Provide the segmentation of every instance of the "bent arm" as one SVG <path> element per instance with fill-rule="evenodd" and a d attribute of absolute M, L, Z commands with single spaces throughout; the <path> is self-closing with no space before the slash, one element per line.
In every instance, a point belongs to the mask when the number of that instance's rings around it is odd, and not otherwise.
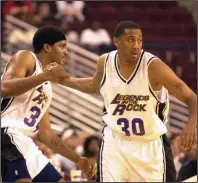
<path fill-rule="evenodd" d="M 188 122 L 193 122 L 195 123 L 197 119 L 197 97 L 195 93 L 178 77 L 176 75 L 167 65 L 160 60 L 158 59 L 154 60 L 153 60 L 149 66 L 149 72 L 150 74 L 154 74 L 157 76 L 156 79 L 160 84 L 167 88 L 167 89 L 171 94 L 184 103 L 188 106 L 189 114 L 189 118 Z"/>
<path fill-rule="evenodd" d="M 42 118 L 40 122 L 40 124 L 39 131 L 37 135 L 39 140 L 49 147 L 50 148 L 57 153 L 58 153 L 76 163 L 80 160 L 80 156 L 72 149 L 63 142 L 51 129 L 50 124 L 49 112 L 47 111 Z"/>
<path fill-rule="evenodd" d="M 48 80 L 48 79 L 44 73 L 32 76 L 27 76 L 30 75 L 34 72 L 35 64 L 34 58 L 32 54 L 28 51 L 20 51 L 17 53 L 12 57 L 7 69 L 2 79 L 1 93 L 3 98 L 16 96 L 24 93 Z"/>
<path fill-rule="evenodd" d="M 104 67 L 104 63 L 106 55 L 105 53 L 104 55 L 100 56 L 100 57 L 97 63 L 97 70 L 94 75 L 93 77 L 85 78 L 75 78 L 71 77 L 67 78 L 64 78 L 59 84 L 72 88 L 78 90 L 82 92 L 89 93 L 99 93 L 100 91 L 100 85 L 103 75 Z"/>

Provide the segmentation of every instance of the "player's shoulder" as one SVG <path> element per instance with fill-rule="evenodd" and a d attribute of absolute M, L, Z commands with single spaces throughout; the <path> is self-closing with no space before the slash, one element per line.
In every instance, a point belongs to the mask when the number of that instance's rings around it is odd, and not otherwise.
<path fill-rule="evenodd" d="M 111 52 L 107 53 L 105 53 L 100 56 L 99 57 L 97 63 L 98 71 L 102 73 L 103 73 L 105 66 L 106 60 L 107 60 L 109 55 Z"/>
<path fill-rule="evenodd" d="M 104 62 L 108 60 L 111 56 L 115 56 L 115 55 L 117 52 L 117 50 L 112 51 L 107 53 L 102 54 L 99 58 L 98 61 L 103 63 L 104 65 Z"/>
<path fill-rule="evenodd" d="M 166 63 L 159 58 L 157 57 L 151 57 L 149 61 L 147 62 L 149 73 L 154 74 L 154 75 L 159 72 L 164 72 L 164 70 L 168 67 Z"/>
<path fill-rule="evenodd" d="M 21 50 L 17 52 L 11 57 L 14 59 L 25 60 L 30 59 L 30 61 L 35 59 L 34 58 L 34 57 L 32 53 L 28 50 Z"/>
<path fill-rule="evenodd" d="M 158 59 L 160 58 L 156 55 L 152 53 L 147 51 L 143 51 L 144 53 L 144 57 L 148 60 L 152 58 L 157 58 Z"/>
<path fill-rule="evenodd" d="M 145 61 L 147 65 L 147 66 L 151 67 L 149 66 L 154 64 L 152 63 L 155 63 L 157 60 L 157 62 L 161 62 L 162 60 L 157 56 L 152 53 L 151 53 L 147 51 L 143 51 L 144 56 L 143 54 L 143 56 Z"/>
<path fill-rule="evenodd" d="M 34 66 L 35 64 L 35 59 L 32 53 L 33 52 L 31 52 L 28 50 L 21 50 L 17 52 L 11 57 L 11 61 L 16 62 L 14 63 L 18 63 L 22 65 Z"/>
<path fill-rule="evenodd" d="M 16 52 L 13 56 L 29 56 L 33 54 L 28 50 L 20 50 Z"/>
<path fill-rule="evenodd" d="M 97 61 L 98 65 L 104 65 L 106 58 L 108 55 L 108 53 L 105 53 L 100 56 L 99 55 L 98 63 Z"/>

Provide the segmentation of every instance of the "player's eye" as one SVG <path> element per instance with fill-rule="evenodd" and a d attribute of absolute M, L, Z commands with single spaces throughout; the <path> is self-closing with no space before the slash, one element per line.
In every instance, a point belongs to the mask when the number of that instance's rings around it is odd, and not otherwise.
<path fill-rule="evenodd" d="M 128 42 L 134 42 L 134 39 L 128 39 Z"/>

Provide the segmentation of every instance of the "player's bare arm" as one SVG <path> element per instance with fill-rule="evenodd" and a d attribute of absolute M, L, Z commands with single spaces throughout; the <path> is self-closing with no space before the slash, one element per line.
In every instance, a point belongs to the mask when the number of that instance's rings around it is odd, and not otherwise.
<path fill-rule="evenodd" d="M 178 77 L 176 75 L 167 65 L 160 60 L 156 58 L 149 66 L 149 79 L 151 75 L 152 77 L 156 76 L 155 78 L 155 82 L 160 84 L 167 88 L 170 93 L 188 106 L 189 114 L 189 118 L 187 122 L 187 124 L 183 131 L 181 138 L 181 144 L 184 148 L 188 149 L 189 148 L 195 143 L 196 139 L 196 135 L 197 117 L 197 97 L 195 93 Z"/>
<path fill-rule="evenodd" d="M 55 65 L 50 65 L 46 67 L 45 72 L 41 73 L 40 74 L 31 76 L 34 72 L 35 68 L 35 63 L 33 55 L 28 51 L 24 50 L 18 52 L 12 57 L 2 81 L 1 92 L 3 98 L 20 95 L 37 86 L 41 84 L 46 81 L 52 81 L 56 82 L 56 79 L 58 82 L 58 78 L 61 74 L 63 75 L 64 70 L 62 66 L 57 64 Z"/>
<path fill-rule="evenodd" d="M 100 91 L 100 84 L 103 76 L 104 66 L 104 65 L 106 54 L 103 54 L 99 59 L 97 63 L 97 70 L 94 75 L 93 77 L 85 78 L 79 78 L 67 77 L 60 82 L 61 85 L 64 85 L 71 88 L 78 90 L 82 92 L 89 93 L 99 93 Z"/>
<path fill-rule="evenodd" d="M 79 154 L 64 143 L 63 142 L 51 129 L 50 122 L 49 112 L 47 111 L 42 118 L 40 122 L 39 131 L 37 135 L 38 139 L 45 144 L 55 152 L 60 154 L 68 159 L 69 159 L 77 164 L 78 168 L 80 168 L 90 179 L 93 175 L 92 168 L 94 168 L 93 165 L 90 164 L 87 158 L 80 157 Z"/>

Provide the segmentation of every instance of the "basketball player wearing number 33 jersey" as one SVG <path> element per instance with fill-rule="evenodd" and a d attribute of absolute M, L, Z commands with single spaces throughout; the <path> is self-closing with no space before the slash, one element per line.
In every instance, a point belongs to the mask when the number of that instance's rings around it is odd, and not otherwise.
<path fill-rule="evenodd" d="M 188 105 L 190 115 L 186 126 L 181 135 L 181 145 L 185 148 L 191 148 L 196 141 L 196 95 L 185 83 L 176 76 L 172 70 L 157 57 L 150 53 L 142 50 L 142 31 L 138 25 L 130 21 L 124 21 L 117 25 L 115 31 L 113 40 L 117 50 L 111 52 L 103 55 L 99 58 L 97 71 L 93 77 L 89 78 L 66 78 L 61 81 L 62 84 L 87 93 L 99 93 L 103 96 L 104 102 L 104 109 L 102 118 L 105 124 L 102 135 L 103 135 L 99 156 L 98 167 L 98 181 L 103 182 L 166 182 L 171 182 L 176 181 L 176 175 L 171 148 L 168 142 L 165 134 L 167 131 L 166 124 L 169 105 L 168 100 L 168 91 L 184 103 Z"/>
<path fill-rule="evenodd" d="M 2 76 L 1 94 L 1 161 L 1 173 L 3 182 L 53 182 L 64 181 L 60 173 L 56 170 L 45 156 L 41 152 L 29 136 L 37 134 L 38 139 L 55 152 L 58 153 L 76 163 L 79 169 L 90 178 L 94 169 L 89 159 L 79 156 L 79 154 L 68 146 L 65 145 L 62 141 L 51 129 L 49 114 L 48 110 L 51 103 L 52 95 L 51 82 L 58 83 L 61 78 L 67 74 L 64 71 L 64 60 L 67 53 L 66 38 L 64 33 L 60 30 L 53 26 L 44 26 L 37 30 L 33 38 L 34 53 L 27 50 L 22 50 L 13 55 L 8 63 Z"/>

